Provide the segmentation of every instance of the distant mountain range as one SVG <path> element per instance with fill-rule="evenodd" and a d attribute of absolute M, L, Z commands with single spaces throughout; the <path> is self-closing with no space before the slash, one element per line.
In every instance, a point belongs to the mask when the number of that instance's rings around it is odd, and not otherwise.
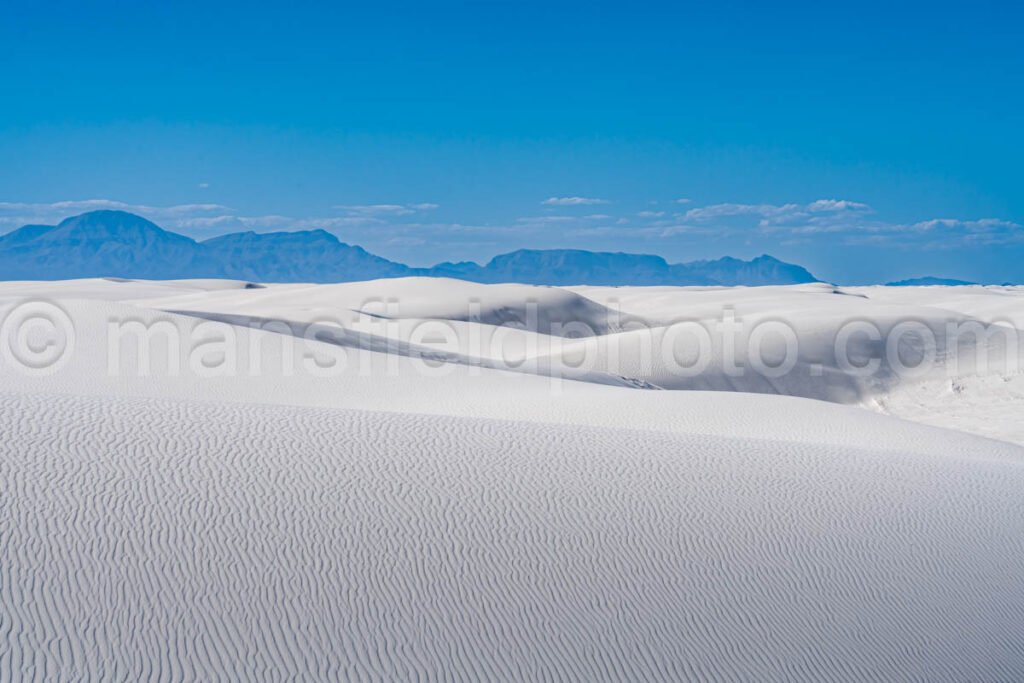
<path fill-rule="evenodd" d="M 962 280 L 927 276 L 927 277 L 912 278 L 888 283 L 886 286 L 900 287 L 921 286 L 964 286 L 975 285 L 976 283 Z"/>
<path fill-rule="evenodd" d="M 732 258 L 671 264 L 659 256 L 574 250 L 520 250 L 494 257 L 485 266 L 470 262 L 443 263 L 431 268 L 413 268 L 372 254 L 358 246 L 348 245 L 324 230 L 266 233 L 247 232 L 225 235 L 201 242 L 163 229 L 140 216 L 120 211 L 95 211 L 68 218 L 56 226 L 28 225 L 0 237 L 0 280 L 65 279 L 95 277 L 117 277 L 141 279 L 223 278 L 268 282 L 337 282 L 408 276 L 450 277 L 486 283 L 503 282 L 556 285 L 584 284 L 603 285 L 749 285 L 794 284 L 818 281 L 808 270 L 766 255 L 747 261 Z"/>

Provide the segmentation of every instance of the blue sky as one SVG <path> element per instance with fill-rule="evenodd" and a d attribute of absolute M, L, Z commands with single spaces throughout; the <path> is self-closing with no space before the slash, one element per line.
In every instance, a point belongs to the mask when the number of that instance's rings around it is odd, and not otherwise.
<path fill-rule="evenodd" d="M 59 3 L 7 5 L 0 28 L 0 74 L 5 94 L 0 112 L 0 231 L 96 206 L 125 206 L 197 238 L 233 231 L 324 227 L 381 255 L 418 265 L 444 260 L 481 259 L 518 247 L 565 247 L 657 253 L 673 261 L 767 253 L 804 264 L 821 277 L 840 282 L 880 281 L 925 274 L 991 281 L 1024 280 L 1024 203 L 1021 168 L 1024 141 L 1024 11 L 1017 3 L 850 3 L 543 3 L 519 2 L 339 4 L 291 2 L 272 9 L 233 3 Z"/>

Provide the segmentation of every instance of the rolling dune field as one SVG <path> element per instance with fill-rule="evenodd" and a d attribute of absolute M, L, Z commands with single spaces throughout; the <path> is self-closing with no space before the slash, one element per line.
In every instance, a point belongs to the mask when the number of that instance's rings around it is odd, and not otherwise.
<path fill-rule="evenodd" d="M 1024 434 L 1024 394 L 1014 348 L 1024 290 L 1014 288 L 835 288 L 819 284 L 780 288 L 548 288 L 407 279 L 342 285 L 268 285 L 223 281 L 140 282 L 99 280 L 0 284 L 5 349 L 0 400 L 0 680 L 438 680 L 1007 681 L 1024 679 Z M 727 355 L 720 321 L 784 320 L 801 343 L 785 376 L 727 373 L 723 357 L 755 366 L 746 337 Z M 867 377 L 832 354 L 836 331 L 850 319 L 873 321 L 882 338 L 850 337 L 858 361 L 875 356 L 902 321 L 922 325 Z M 995 333 L 948 342 L 940 333 L 950 321 L 999 325 Z M 694 321 L 708 326 L 711 360 L 697 373 L 695 364 Z M 786 354 L 775 329 L 758 352 L 769 375 Z M 995 360 L 982 368 L 972 361 L 992 351 Z"/>

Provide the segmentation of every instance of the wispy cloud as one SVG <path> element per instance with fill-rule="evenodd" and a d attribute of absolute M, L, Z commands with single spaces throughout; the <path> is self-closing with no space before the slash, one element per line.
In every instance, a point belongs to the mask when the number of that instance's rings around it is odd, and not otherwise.
<path fill-rule="evenodd" d="M 865 212 L 871 210 L 867 204 L 847 200 L 825 199 L 819 199 L 807 205 L 807 210 L 812 212 L 835 211 L 861 211 Z"/>
<path fill-rule="evenodd" d="M 538 216 L 522 217 L 517 219 L 517 223 L 530 224 L 553 223 L 571 223 L 578 222 L 581 218 L 574 216 L 552 215 L 550 216 Z"/>
<path fill-rule="evenodd" d="M 830 240 L 829 244 L 861 245 L 866 244 L 885 244 L 895 247 L 935 249 L 954 248 L 965 246 L 989 246 L 1024 242 L 1024 228 L 1012 221 L 990 218 L 965 220 L 944 218 L 907 223 L 887 221 L 879 217 L 873 209 L 865 203 L 842 199 L 819 199 L 805 204 L 795 203 L 772 204 L 722 203 L 692 208 L 669 219 L 651 221 L 643 234 L 658 234 L 664 238 L 685 234 L 717 235 L 721 237 L 759 234 L 790 243 L 798 239 L 803 244 L 817 238 Z"/>
<path fill-rule="evenodd" d="M 949 249 L 961 246 L 999 246 L 1013 244 L 1024 244 L 1024 226 L 1015 222 L 991 218 L 968 220 L 942 218 L 895 226 L 891 230 L 877 229 L 871 231 L 877 234 L 910 234 L 922 236 L 928 239 L 924 247 L 932 249 Z"/>
<path fill-rule="evenodd" d="M 12 229 L 27 224 L 54 224 L 70 216 L 90 211 L 103 210 L 117 210 L 135 213 L 162 224 L 173 224 L 180 220 L 201 217 L 209 217 L 231 213 L 232 209 L 224 205 L 209 203 L 200 203 L 159 206 L 136 204 L 107 199 L 87 199 L 60 201 L 48 203 L 0 202 L 0 229 Z"/>
<path fill-rule="evenodd" d="M 439 208 L 439 205 L 434 203 L 417 203 L 413 204 L 379 204 L 357 205 L 337 205 L 332 208 L 345 211 L 352 214 L 367 215 L 379 215 L 402 216 L 411 215 L 421 211 L 433 210 Z"/>
<path fill-rule="evenodd" d="M 25 212 L 36 213 L 53 213 L 67 215 L 71 212 L 82 212 L 98 210 L 119 210 L 135 212 L 158 213 L 164 215 L 177 215 L 189 213 L 229 210 L 229 207 L 219 204 L 203 203 L 172 205 L 163 207 L 140 204 L 135 204 L 107 199 L 88 199 L 84 200 L 71 200 L 46 203 L 0 202 L 0 212 L 5 213 Z"/>
<path fill-rule="evenodd" d="M 546 245 L 633 249 L 658 252 L 666 249 L 665 241 L 697 247 L 724 245 L 723 253 L 737 244 L 788 245 L 820 245 L 830 248 L 846 245 L 872 245 L 899 249 L 944 250 L 960 248 L 989 248 L 1024 243 L 1024 226 L 1013 221 L 995 218 L 932 218 L 908 222 L 887 220 L 863 202 L 829 197 L 804 203 L 727 203 L 679 207 L 677 211 L 647 209 L 619 214 L 573 211 L 571 207 L 607 203 L 598 199 L 575 197 L 551 198 L 543 204 L 564 208 L 518 218 L 498 216 L 476 224 L 430 220 L 437 203 L 351 204 L 339 205 L 326 215 L 247 214 L 218 203 L 195 203 L 159 206 L 104 199 L 69 200 L 48 203 L 0 202 L 0 234 L 27 224 L 54 224 L 72 215 L 101 208 L 135 212 L 165 227 L 200 239 L 231 232 L 252 230 L 258 232 L 327 229 L 345 240 L 372 248 L 409 248 L 408 258 L 421 254 L 412 248 L 418 244 L 442 245 L 433 250 L 447 256 L 466 253 L 473 245 L 492 244 L 495 248 Z"/>
<path fill-rule="evenodd" d="M 755 226 L 768 231 L 775 229 L 784 230 L 788 228 L 815 226 L 851 226 L 863 223 L 868 215 L 873 213 L 872 208 L 863 203 L 846 200 L 821 199 L 805 204 L 792 203 L 772 204 L 719 203 L 690 209 L 675 216 L 688 223 L 717 223 L 729 226 L 750 226 L 749 221 L 754 220 Z"/>
<path fill-rule="evenodd" d="M 615 217 L 605 214 L 589 214 L 587 215 L 553 215 L 531 216 L 517 218 L 516 222 L 520 224 L 531 225 L 558 224 L 581 224 L 592 223 L 596 221 L 606 221 L 613 220 Z"/>
<path fill-rule="evenodd" d="M 553 196 L 541 202 L 542 205 L 555 206 L 578 206 L 593 205 L 608 204 L 611 202 L 605 199 L 574 196 L 562 197 L 557 197 Z"/>
<path fill-rule="evenodd" d="M 23 202 L 0 202 L 0 234 L 28 224 L 56 224 L 68 217 L 89 211 L 104 210 L 119 210 L 134 213 L 153 221 L 162 227 L 200 238 L 236 231 L 286 231 L 312 229 L 324 229 L 342 232 L 358 228 L 385 227 L 397 221 L 439 208 L 436 203 L 346 205 L 334 207 L 345 215 L 311 216 L 292 216 L 277 214 L 246 215 L 226 205 L 213 203 L 194 203 L 160 206 L 127 202 L 109 199 L 85 199 L 41 203 Z"/>

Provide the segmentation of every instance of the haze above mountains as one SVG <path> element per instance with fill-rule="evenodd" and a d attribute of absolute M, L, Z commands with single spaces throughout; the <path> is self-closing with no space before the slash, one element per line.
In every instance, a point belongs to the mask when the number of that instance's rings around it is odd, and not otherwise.
<path fill-rule="evenodd" d="M 342 282 L 406 276 L 449 277 L 485 283 L 502 282 L 555 285 L 576 284 L 611 285 L 747 285 L 794 284 L 818 281 L 807 269 L 764 255 L 749 261 L 731 258 L 670 264 L 659 256 L 574 250 L 521 250 L 497 256 L 484 265 L 471 262 L 442 263 L 430 268 L 415 268 L 371 254 L 359 246 L 347 244 L 325 230 L 265 233 L 233 233 L 200 242 L 162 228 L 141 216 L 121 211 L 95 211 L 67 218 L 56 226 L 28 225 L 0 237 L 0 280 L 24 280 L 111 277 L 147 279 L 222 278 L 268 282 Z"/>

